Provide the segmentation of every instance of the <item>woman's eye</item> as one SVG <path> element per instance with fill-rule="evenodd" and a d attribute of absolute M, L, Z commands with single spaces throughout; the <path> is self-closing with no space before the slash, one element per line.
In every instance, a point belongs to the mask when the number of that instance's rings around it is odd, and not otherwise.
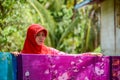
<path fill-rule="evenodd" d="M 45 36 L 45 34 L 42 34 L 42 36 Z"/>
<path fill-rule="evenodd" d="M 40 36 L 40 34 L 37 34 L 37 36 Z"/>
<path fill-rule="evenodd" d="M 44 38 L 45 34 L 41 32 L 42 33 L 38 33 L 37 36 L 43 36 Z"/>

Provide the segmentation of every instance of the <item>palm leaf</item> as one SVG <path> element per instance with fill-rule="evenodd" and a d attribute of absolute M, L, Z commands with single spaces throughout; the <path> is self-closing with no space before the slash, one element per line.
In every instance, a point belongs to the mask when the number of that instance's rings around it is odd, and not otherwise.
<path fill-rule="evenodd" d="M 36 0 L 28 0 L 28 2 L 32 5 L 30 6 L 34 6 L 33 7 L 38 13 L 41 18 L 41 24 L 47 28 L 49 32 L 49 35 L 47 39 L 47 44 L 50 46 L 54 46 L 55 45 L 54 42 L 56 39 L 55 35 L 54 34 L 54 30 L 56 29 L 54 29 L 56 25 L 55 24 L 53 18 L 50 14 L 49 11 Z"/>
<path fill-rule="evenodd" d="M 78 23 L 80 19 L 78 17 L 75 19 L 74 20 L 71 24 L 72 25 L 68 25 L 65 31 L 62 35 L 58 42 L 57 49 L 59 49 L 59 47 L 62 42 L 67 35 L 73 30 L 75 30 L 73 29 L 77 26 L 77 22 Z"/>

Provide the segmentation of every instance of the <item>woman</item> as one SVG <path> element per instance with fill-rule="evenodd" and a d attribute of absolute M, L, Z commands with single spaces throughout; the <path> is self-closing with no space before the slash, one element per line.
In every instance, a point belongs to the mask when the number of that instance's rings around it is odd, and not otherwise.
<path fill-rule="evenodd" d="M 27 31 L 26 39 L 25 40 L 23 50 L 19 53 L 20 52 L 12 52 L 12 54 L 14 54 L 16 56 L 20 54 L 21 53 L 28 54 L 64 54 L 64 52 L 59 51 L 51 47 L 49 47 L 45 45 L 44 46 L 44 42 L 47 36 L 47 32 L 48 33 L 46 29 L 40 25 L 38 24 L 33 24 L 31 25 L 30 25 Z"/>
<path fill-rule="evenodd" d="M 12 52 L 12 54 L 14 54 L 16 56 L 20 54 L 21 53 L 28 54 L 65 54 L 65 53 L 55 49 L 51 47 L 46 46 L 44 43 L 45 40 L 47 36 L 48 31 L 47 33 L 47 31 L 44 27 L 38 24 L 34 24 L 30 25 L 27 31 L 26 39 L 25 40 L 23 50 L 19 53 L 20 52 Z M 90 54 L 95 55 L 97 54 L 87 53 L 82 54 L 85 55 L 92 55 Z M 98 53 L 97 55 L 99 55 Z"/>

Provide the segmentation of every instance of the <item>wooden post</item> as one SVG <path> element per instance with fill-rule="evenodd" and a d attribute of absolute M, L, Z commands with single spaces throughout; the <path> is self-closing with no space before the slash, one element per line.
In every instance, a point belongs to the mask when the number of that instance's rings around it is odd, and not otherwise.
<path fill-rule="evenodd" d="M 120 0 L 116 0 L 115 3 L 115 19 L 116 33 L 116 55 L 120 55 Z"/>
<path fill-rule="evenodd" d="M 118 3 L 118 2 L 120 3 L 120 1 L 120 0 L 106 0 L 102 3 L 101 4 L 101 49 L 102 47 L 103 54 L 107 55 L 114 56 L 120 55 L 120 21 L 117 21 L 120 19 L 120 15 L 119 15 L 119 19 L 117 15 L 119 14 L 120 14 L 120 8 L 120 4 L 119 4 Z M 118 10 L 118 6 L 119 6 L 119 8 Z M 115 4 L 117 4 L 119 5 L 117 5 Z"/>
<path fill-rule="evenodd" d="M 101 5 L 101 49 L 102 47 L 103 54 L 108 55 L 115 55 L 115 32 L 114 34 L 115 30 L 114 26 L 115 28 L 114 23 L 114 0 L 105 0 Z"/>

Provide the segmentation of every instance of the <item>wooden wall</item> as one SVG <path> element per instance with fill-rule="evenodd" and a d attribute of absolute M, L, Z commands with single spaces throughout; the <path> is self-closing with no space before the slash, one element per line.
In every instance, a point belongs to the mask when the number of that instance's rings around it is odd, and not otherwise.
<path fill-rule="evenodd" d="M 120 55 L 120 0 L 116 0 L 115 5 L 115 19 L 116 33 L 116 54 L 119 55 Z"/>
<path fill-rule="evenodd" d="M 101 3 L 101 46 L 103 53 L 103 54 L 108 55 L 115 56 L 120 55 L 120 0 L 105 0 L 105 1 Z"/>

